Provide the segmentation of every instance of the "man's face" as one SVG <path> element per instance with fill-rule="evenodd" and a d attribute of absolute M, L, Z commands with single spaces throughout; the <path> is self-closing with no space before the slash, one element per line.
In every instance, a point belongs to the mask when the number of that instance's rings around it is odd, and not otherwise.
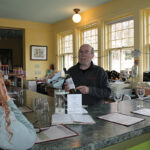
<path fill-rule="evenodd" d="M 87 45 L 84 45 L 84 47 L 83 45 L 79 51 L 79 63 L 82 65 L 89 65 L 90 64 L 92 59 L 94 56 L 94 55 L 91 50 L 91 47 Z"/>

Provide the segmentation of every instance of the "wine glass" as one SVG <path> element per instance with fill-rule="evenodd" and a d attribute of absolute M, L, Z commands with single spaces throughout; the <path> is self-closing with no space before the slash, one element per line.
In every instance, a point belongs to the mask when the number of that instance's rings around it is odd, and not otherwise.
<path fill-rule="evenodd" d="M 139 100 L 143 100 L 143 98 L 145 94 L 145 89 L 143 88 L 137 88 L 136 91 L 137 95 L 139 99 Z M 143 107 L 143 103 L 136 106 L 139 108 L 142 108 Z"/>
<path fill-rule="evenodd" d="M 49 112 L 50 112 L 49 104 L 47 99 L 43 99 L 42 113 L 42 119 L 41 117 L 42 125 L 43 126 L 49 126 L 50 122 L 50 116 Z"/>
<path fill-rule="evenodd" d="M 122 99 L 123 93 L 121 91 L 117 91 L 115 92 L 113 97 L 117 105 L 116 107 L 116 109 L 117 107 L 116 112 L 119 113 L 119 103 Z"/>
<path fill-rule="evenodd" d="M 38 125 L 40 129 L 41 125 L 41 119 L 42 115 L 41 117 L 42 113 L 42 110 L 43 112 L 42 107 L 42 99 L 40 98 L 35 98 L 34 101 L 34 109 L 37 121 L 38 121 Z"/>

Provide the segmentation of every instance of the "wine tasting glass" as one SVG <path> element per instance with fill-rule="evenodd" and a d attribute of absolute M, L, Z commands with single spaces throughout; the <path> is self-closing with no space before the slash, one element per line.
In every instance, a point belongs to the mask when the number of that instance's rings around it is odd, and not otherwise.
<path fill-rule="evenodd" d="M 145 89 L 143 88 L 137 88 L 136 91 L 137 95 L 139 99 L 139 100 L 143 100 L 143 98 L 145 94 Z M 143 103 L 136 106 L 138 107 L 139 108 L 143 107 Z"/>
<path fill-rule="evenodd" d="M 40 98 L 35 98 L 34 103 L 34 110 L 36 114 L 36 118 L 37 118 L 39 129 L 41 126 L 41 118 L 42 116 L 41 115 L 43 110 L 42 109 L 42 99 Z"/>
<path fill-rule="evenodd" d="M 117 105 L 116 109 L 117 107 L 116 112 L 119 113 L 119 103 L 122 99 L 123 93 L 120 91 L 116 91 L 114 94 L 114 99 Z"/>
<path fill-rule="evenodd" d="M 42 109 L 41 107 L 42 111 L 42 115 L 41 113 L 42 119 L 41 117 L 42 125 L 43 126 L 49 126 L 50 122 L 50 116 L 49 112 L 50 112 L 49 104 L 47 99 L 43 99 L 42 104 Z"/>

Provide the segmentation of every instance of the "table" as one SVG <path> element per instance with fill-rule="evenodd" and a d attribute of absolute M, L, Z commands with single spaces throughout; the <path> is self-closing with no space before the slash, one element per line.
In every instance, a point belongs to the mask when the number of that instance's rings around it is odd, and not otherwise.
<path fill-rule="evenodd" d="M 130 101 L 124 101 L 120 102 L 120 111 L 125 114 L 142 118 L 146 119 L 145 120 L 141 122 L 128 127 L 121 125 L 102 120 L 97 118 L 96 116 L 104 115 L 115 111 L 116 109 L 116 103 L 114 103 L 99 105 L 92 106 L 88 108 L 87 109 L 89 113 L 93 118 L 96 122 L 96 124 L 90 125 L 66 125 L 70 128 L 74 130 L 79 133 L 79 136 L 71 137 L 72 138 L 67 138 L 51 142 L 36 144 L 30 149 L 33 150 L 99 150 L 101 149 L 106 150 L 110 149 L 112 150 L 115 145 L 121 144 L 120 148 L 114 148 L 118 150 L 123 150 L 132 145 L 137 143 L 131 142 L 134 140 L 138 142 L 138 143 L 142 142 L 142 140 L 150 139 L 150 117 L 143 116 L 131 113 L 131 111 L 136 109 L 136 100 Z M 39 96 L 44 97 L 47 95 L 43 95 L 32 91 L 26 90 L 25 89 L 24 99 L 25 97 L 25 102 L 27 106 L 31 106 L 31 100 L 36 97 Z M 53 108 L 54 103 L 52 97 L 48 97 L 51 110 L 51 114 L 54 110 L 54 106 Z M 144 101 L 144 105 L 146 108 L 150 108 L 150 103 Z M 142 139 L 138 139 L 136 138 L 141 138 Z M 29 118 L 29 120 L 31 119 L 33 118 Z M 30 117 L 29 113 L 28 114 Z"/>

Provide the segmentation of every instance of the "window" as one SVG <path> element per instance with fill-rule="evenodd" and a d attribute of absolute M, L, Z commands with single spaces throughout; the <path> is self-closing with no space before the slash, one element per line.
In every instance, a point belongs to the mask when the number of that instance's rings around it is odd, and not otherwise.
<path fill-rule="evenodd" d="M 73 34 L 69 34 L 71 33 L 67 34 L 61 34 L 59 37 L 60 41 L 59 42 L 59 47 L 58 62 L 58 67 L 59 65 L 58 69 L 63 70 L 63 68 L 66 68 L 68 70 L 72 65 L 73 67 Z"/>
<path fill-rule="evenodd" d="M 110 22 L 112 23 L 107 24 L 108 35 L 107 42 L 108 45 L 107 54 L 109 58 L 109 70 L 115 70 L 119 72 L 122 70 L 131 70 L 132 66 L 133 66 L 134 60 L 131 56 L 131 52 L 134 48 L 134 22 L 132 18 L 129 18 L 121 20 L 114 22 Z"/>
<path fill-rule="evenodd" d="M 150 8 L 149 10 L 145 10 L 144 13 L 144 52 L 143 50 L 144 54 L 143 52 L 144 56 L 144 63 L 145 67 L 144 65 L 144 70 L 150 70 Z"/>
<path fill-rule="evenodd" d="M 81 44 L 90 44 L 94 49 L 94 56 L 93 60 L 94 64 L 98 65 L 98 29 L 96 25 L 94 24 L 83 28 L 81 31 Z"/>

